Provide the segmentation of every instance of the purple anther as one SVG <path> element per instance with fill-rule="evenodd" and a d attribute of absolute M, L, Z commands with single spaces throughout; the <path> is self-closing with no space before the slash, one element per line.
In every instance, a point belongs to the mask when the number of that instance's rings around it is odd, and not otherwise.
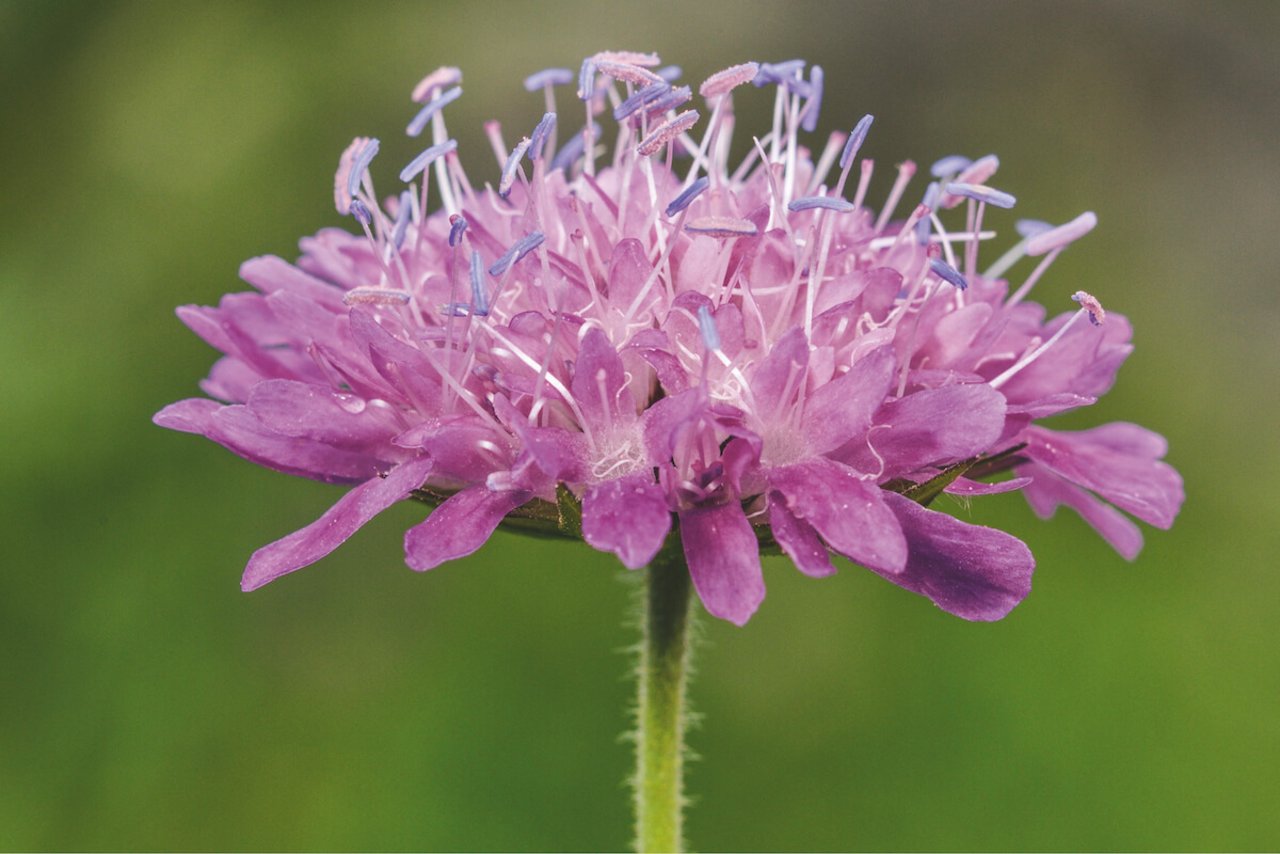
<path fill-rule="evenodd" d="M 967 198 L 1006 209 L 1012 208 L 1016 203 L 1015 196 L 984 185 L 955 182 L 951 182 L 946 185 L 946 193 Z"/>
<path fill-rule="evenodd" d="M 349 213 L 364 226 L 371 225 L 373 217 L 371 212 L 364 202 L 358 199 L 352 199 L 349 208 Z"/>
<path fill-rule="evenodd" d="M 406 129 L 407 136 L 418 137 L 430 119 L 444 107 L 462 95 L 462 88 L 455 86 L 437 97 L 425 105 L 411 121 Z"/>
<path fill-rule="evenodd" d="M 691 86 L 682 86 L 673 88 L 656 98 L 644 107 L 648 115 L 662 114 L 681 107 L 691 99 L 692 95 Z"/>
<path fill-rule="evenodd" d="M 344 215 L 349 214 L 349 207 L 353 193 L 348 190 L 348 184 L 354 160 L 356 156 L 368 142 L 367 138 L 357 136 L 344 151 L 340 157 L 339 166 L 335 174 L 334 187 L 335 206 L 339 214 Z"/>
<path fill-rule="evenodd" d="M 646 86 L 655 83 L 664 83 L 661 77 L 654 72 L 639 66 L 623 62 L 601 61 L 596 62 L 596 70 L 609 77 L 638 86 Z"/>
<path fill-rule="evenodd" d="M 816 129 L 822 102 L 824 87 L 824 73 L 822 67 L 816 64 L 810 67 L 809 93 L 808 99 L 801 114 L 801 126 L 804 131 L 812 134 Z"/>
<path fill-rule="evenodd" d="M 357 193 L 364 173 L 379 150 L 379 139 L 372 138 L 367 140 L 354 159 L 347 177 L 347 185 L 348 195 L 353 196 Z"/>
<path fill-rule="evenodd" d="M 1085 212 L 1071 221 L 1036 235 L 1027 241 L 1026 250 L 1027 254 L 1033 257 L 1042 255 L 1052 251 L 1061 249 L 1090 232 L 1097 224 L 1097 216 L 1092 212 Z"/>
<path fill-rule="evenodd" d="M 454 247 L 458 245 L 461 240 L 462 235 L 468 227 L 468 222 L 461 214 L 454 214 L 450 216 L 450 233 L 448 239 L 449 246 Z"/>
<path fill-rule="evenodd" d="M 573 70 L 562 68 L 549 68 L 533 73 L 525 79 L 523 84 L 526 91 L 533 92 L 548 86 L 566 85 L 572 82 L 574 78 Z"/>
<path fill-rule="evenodd" d="M 932 176 L 939 179 L 948 178 L 965 169 L 972 163 L 970 159 L 961 155 L 948 155 L 934 162 L 930 171 Z"/>
<path fill-rule="evenodd" d="M 974 161 L 963 169 L 956 177 L 956 181 L 961 183 L 976 184 L 982 184 L 997 171 L 999 166 L 999 161 L 997 155 L 991 154 Z"/>
<path fill-rule="evenodd" d="M 691 185 L 683 191 L 665 208 L 666 216 L 671 217 L 687 208 L 709 185 L 709 178 L 705 176 L 699 178 Z"/>
<path fill-rule="evenodd" d="M 392 243 L 398 250 L 402 247 L 412 215 L 413 199 L 412 193 L 407 190 L 402 192 L 399 198 L 398 208 L 392 235 Z"/>
<path fill-rule="evenodd" d="M 581 100 L 586 101 L 591 98 L 594 92 L 595 63 L 592 58 L 586 58 L 583 62 L 579 71 L 577 97 Z"/>
<path fill-rule="evenodd" d="M 615 121 L 622 121 L 644 106 L 670 91 L 670 85 L 664 81 L 659 81 L 639 89 L 626 99 L 614 109 L 613 114 Z"/>
<path fill-rule="evenodd" d="M 1043 221 L 1031 219 L 1018 219 L 1015 224 L 1015 230 L 1022 238 L 1027 239 L 1053 228 L 1051 224 Z"/>
<path fill-rule="evenodd" d="M 470 304 L 464 303 L 456 303 L 447 303 L 442 306 L 442 311 L 446 316 L 455 317 L 467 317 L 472 315 Z"/>
<path fill-rule="evenodd" d="M 704 304 L 700 306 L 697 311 L 699 329 L 704 345 L 708 351 L 718 351 L 722 348 L 717 326 L 708 306 Z"/>
<path fill-rule="evenodd" d="M 428 99 L 433 91 L 462 83 L 462 73 L 460 69 L 455 67 L 445 66 L 435 70 L 422 79 L 415 87 L 411 97 L 414 102 L 422 103 Z"/>
<path fill-rule="evenodd" d="M 788 209 L 793 212 L 798 212 L 818 208 L 840 212 L 854 211 L 855 207 L 851 202 L 839 197 L 829 196 L 812 196 L 795 199 L 788 204 Z"/>
<path fill-rule="evenodd" d="M 511 267 L 543 242 L 545 237 L 541 231 L 534 231 L 512 244 L 509 248 L 489 269 L 489 274 L 495 277 L 499 277 L 508 271 Z"/>
<path fill-rule="evenodd" d="M 542 156 L 546 139 L 556 126 L 556 112 L 547 112 L 535 128 L 530 138 L 529 155 L 530 159 L 535 161 Z"/>
<path fill-rule="evenodd" d="M 561 169 L 567 170 L 582 155 L 585 145 L 585 134 L 589 132 L 584 128 L 570 137 L 555 155 L 552 160 L 550 166 L 550 170 Z M 591 138 L 595 139 L 594 131 Z"/>
<path fill-rule="evenodd" d="M 757 88 L 772 84 L 781 84 L 783 80 L 792 78 L 804 68 L 805 61 L 801 59 L 795 59 L 774 63 L 761 63 L 757 74 L 752 82 Z"/>
<path fill-rule="evenodd" d="M 384 306 L 407 305 L 411 300 L 411 294 L 404 290 L 376 287 L 356 287 L 344 293 L 342 299 L 344 305 L 379 305 Z"/>
<path fill-rule="evenodd" d="M 624 63 L 648 68 L 658 66 L 661 61 L 657 53 L 646 53 L 630 51 L 602 51 L 597 53 L 589 59 L 599 62 L 607 62 Z"/>
<path fill-rule="evenodd" d="M 501 174 L 498 190 L 500 197 L 506 198 L 509 194 L 515 179 L 518 167 L 531 143 L 530 138 L 525 137 L 513 148 L 508 157 Z"/>
<path fill-rule="evenodd" d="M 1088 311 L 1091 323 L 1095 326 L 1100 326 L 1105 322 L 1106 312 L 1095 297 L 1083 291 L 1077 291 L 1071 298 Z"/>
<path fill-rule="evenodd" d="M 930 259 L 930 268 L 935 275 L 951 284 L 960 290 L 966 290 L 968 286 L 967 281 L 961 273 L 940 259 Z"/>
<path fill-rule="evenodd" d="M 747 62 L 724 69 L 709 76 L 699 87 L 699 94 L 703 97 L 708 99 L 726 94 L 735 88 L 753 80 L 759 72 L 760 66 L 757 62 Z"/>
<path fill-rule="evenodd" d="M 697 110 L 688 110 L 676 116 L 651 132 L 637 147 L 637 152 L 642 156 L 650 156 L 658 152 L 664 146 L 692 127 L 700 119 Z"/>
<path fill-rule="evenodd" d="M 867 114 L 860 119 L 850 133 L 839 161 L 839 166 L 843 170 L 848 168 L 857 154 L 865 139 L 874 120 L 874 116 Z"/>
<path fill-rule="evenodd" d="M 670 65 L 658 69 L 656 73 L 666 82 L 669 84 L 680 78 L 682 74 L 682 67 L 674 65 Z"/>
<path fill-rule="evenodd" d="M 472 313 L 479 316 L 487 316 L 489 312 L 489 305 L 488 296 L 483 277 L 483 268 L 479 253 L 473 249 L 470 258 L 469 272 L 472 295 Z"/>
<path fill-rule="evenodd" d="M 940 193 L 940 187 L 937 181 L 929 183 L 920 204 L 930 212 L 935 211 Z M 915 224 L 915 232 L 918 243 L 927 245 L 932 228 L 931 218 L 927 214 Z"/>
<path fill-rule="evenodd" d="M 403 181 L 408 182 L 442 156 L 443 156 L 457 149 L 457 141 L 452 138 L 439 144 L 429 147 L 412 160 L 401 172 L 399 177 Z"/>
<path fill-rule="evenodd" d="M 758 230 L 755 224 L 749 220 L 732 217 L 720 216 L 705 216 L 688 221 L 684 227 L 687 232 L 722 238 L 728 238 L 749 237 L 757 234 Z"/>

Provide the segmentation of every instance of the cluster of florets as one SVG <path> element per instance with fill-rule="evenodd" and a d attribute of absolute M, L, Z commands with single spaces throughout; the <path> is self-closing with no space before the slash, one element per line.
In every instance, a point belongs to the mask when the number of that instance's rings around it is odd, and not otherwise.
<path fill-rule="evenodd" d="M 739 65 L 710 76 L 698 89 L 710 116 L 686 108 L 694 93 L 653 55 L 612 52 L 589 57 L 578 74 L 555 68 L 528 77 L 526 89 L 546 92 L 547 115 L 509 150 L 497 123 L 487 127 L 500 169 L 497 186 L 474 187 L 445 128 L 443 108 L 461 94 L 459 71 L 441 68 L 418 84 L 410 136 L 431 130 L 432 144 L 398 174 L 408 189 L 380 200 L 370 173 L 379 141 L 358 137 L 342 155 L 335 183 L 335 206 L 358 221 L 363 234 L 328 228 L 303 241 L 296 266 L 271 256 L 249 260 L 240 273 L 258 292 L 230 294 L 215 308 L 184 306 L 178 316 L 224 355 L 201 386 L 210 397 L 175 402 L 155 417 L 162 426 L 203 434 L 259 465 L 353 487 L 320 520 L 254 553 L 243 576 L 246 591 L 320 559 L 388 505 L 413 496 L 434 508 L 404 539 L 408 565 L 422 571 L 477 550 L 501 523 L 580 537 L 634 570 L 667 549 L 682 549 L 696 589 L 710 613 L 741 625 L 764 598 L 761 552 L 780 549 L 808 576 L 830 575 L 834 551 L 966 619 L 998 620 L 1029 593 L 1034 560 L 1021 540 L 927 508 L 939 493 L 972 496 L 1020 489 L 1043 516 L 1062 503 L 1075 509 L 1127 558 L 1139 552 L 1142 534 L 1121 511 L 1166 528 L 1180 507 L 1183 489 L 1159 435 L 1125 422 L 1067 434 L 1035 425 L 1037 420 L 1091 403 L 1109 388 L 1130 347 L 1130 325 L 1081 291 L 1078 310 L 1050 318 L 1026 296 L 1059 252 L 1096 223 L 1089 213 L 1059 227 L 1022 220 L 1018 244 L 984 271 L 977 262 L 987 207 L 1009 208 L 1015 199 L 990 185 L 997 159 L 949 157 L 935 163 L 923 201 L 894 217 L 917 166 L 902 162 L 887 200 L 877 211 L 864 203 L 874 164 L 858 156 L 872 117 L 830 137 L 816 159 L 798 140 L 816 126 L 822 99 L 822 68 L 795 62 Z M 774 125 L 732 166 L 733 100 L 743 86 L 774 90 Z M 560 143 L 555 91 L 576 81 L 584 124 Z M 1041 260 L 1012 290 L 1004 274 L 1025 256 Z M 441 206 L 428 210 L 432 182 Z"/>

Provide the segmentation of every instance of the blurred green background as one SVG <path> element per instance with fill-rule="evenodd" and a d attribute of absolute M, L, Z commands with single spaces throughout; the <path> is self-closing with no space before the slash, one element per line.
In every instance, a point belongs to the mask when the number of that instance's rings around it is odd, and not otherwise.
<path fill-rule="evenodd" d="M 1020 197 L 1019 215 L 1060 221 L 1093 208 L 1102 225 L 1061 259 L 1036 294 L 1058 311 L 1081 286 L 1135 321 L 1137 347 L 1111 396 L 1067 426 L 1131 418 L 1168 435 L 1189 501 L 1173 532 L 1151 532 L 1138 564 L 1128 566 L 1072 515 L 1040 523 L 1015 495 L 950 510 L 1025 538 L 1039 558 L 1034 594 L 1002 624 L 969 625 L 855 567 L 816 582 L 776 560 L 765 567 L 771 595 L 746 629 L 704 619 L 694 700 L 706 723 L 692 737 L 690 840 L 698 849 L 1274 849 L 1280 845 L 1280 682 L 1277 482 L 1280 134 L 1279 4 L 1171 2 L 703 3 L 0 3 L 0 182 L 0 365 L 4 556 L 0 595 L 0 847 L 7 849 L 619 849 L 629 844 L 626 726 L 630 583 L 613 559 L 584 549 L 500 536 L 478 555 L 421 576 L 402 566 L 400 533 L 422 515 L 416 506 L 395 507 L 321 564 L 247 596 L 236 582 L 252 550 L 310 521 L 341 492 L 253 467 L 206 441 L 151 426 L 154 410 L 193 393 L 215 354 L 175 320 L 172 307 L 236 290 L 239 261 L 264 252 L 294 257 L 297 238 L 332 223 L 331 174 L 338 154 L 355 134 L 382 136 L 385 169 L 417 152 L 401 135 L 415 80 L 440 63 L 464 67 L 467 94 L 449 113 L 476 178 L 493 180 L 481 122 L 497 116 L 515 136 L 542 112 L 519 84 L 525 74 L 608 47 L 658 51 L 694 81 L 739 60 L 802 57 L 826 67 L 825 129 L 877 115 L 866 153 L 882 164 L 997 151 L 1004 163 L 996 184 Z M 764 114 L 766 98 L 745 97 L 740 128 Z"/>

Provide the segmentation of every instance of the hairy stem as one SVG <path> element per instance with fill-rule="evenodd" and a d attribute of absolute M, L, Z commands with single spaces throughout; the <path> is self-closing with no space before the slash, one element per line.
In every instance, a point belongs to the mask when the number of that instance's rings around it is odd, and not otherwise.
<path fill-rule="evenodd" d="M 683 776 L 686 678 L 688 665 L 691 580 L 679 548 L 664 550 L 647 569 L 642 621 L 643 637 L 639 659 L 636 747 L 637 767 L 635 781 L 636 848 L 640 852 L 682 852 Z"/>

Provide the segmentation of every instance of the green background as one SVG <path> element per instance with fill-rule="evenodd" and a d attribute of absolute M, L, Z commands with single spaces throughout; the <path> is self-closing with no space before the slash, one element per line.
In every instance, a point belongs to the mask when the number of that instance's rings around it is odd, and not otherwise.
<path fill-rule="evenodd" d="M 1168 435 L 1189 496 L 1174 531 L 1152 532 L 1136 566 L 1123 562 L 1072 514 L 1043 524 L 1013 495 L 950 510 L 1025 538 L 1039 558 L 1034 594 L 1003 623 L 971 626 L 855 567 L 816 582 L 771 559 L 766 604 L 743 630 L 705 618 L 693 696 L 705 723 L 692 737 L 690 840 L 698 849 L 1274 849 L 1280 845 L 1280 763 L 1277 532 L 1280 213 L 1278 5 L 1175 2 L 761 3 L 0 3 L 0 306 L 0 519 L 0 847 L 26 849 L 617 849 L 628 845 L 626 712 L 631 582 L 614 560 L 586 549 L 500 536 L 475 556 L 421 576 L 402 566 L 401 534 L 422 512 L 396 506 L 323 563 L 246 596 L 238 574 L 252 550 L 312 520 L 340 491 L 253 467 L 207 441 L 151 426 L 154 410 L 194 393 L 215 354 L 175 320 L 172 307 L 245 288 L 234 275 L 242 258 L 270 252 L 294 258 L 297 237 L 334 223 L 330 182 L 337 155 L 357 133 L 383 138 L 382 168 L 408 161 L 418 144 L 400 137 L 415 80 L 441 63 L 463 66 L 467 93 L 448 113 L 476 180 L 496 180 L 481 123 L 501 117 L 510 139 L 532 127 L 542 109 L 519 85 L 524 74 L 608 47 L 658 51 L 694 81 L 737 61 L 802 57 L 826 67 L 825 129 L 877 115 L 865 153 L 882 164 L 997 151 L 1004 163 L 994 184 L 1019 196 L 1019 215 L 1061 221 L 1093 208 L 1101 226 L 1061 259 L 1035 293 L 1056 311 L 1081 287 L 1135 322 L 1137 347 L 1112 394 L 1068 426 L 1131 418 Z M 762 122 L 767 98 L 744 97 L 740 129 Z"/>

